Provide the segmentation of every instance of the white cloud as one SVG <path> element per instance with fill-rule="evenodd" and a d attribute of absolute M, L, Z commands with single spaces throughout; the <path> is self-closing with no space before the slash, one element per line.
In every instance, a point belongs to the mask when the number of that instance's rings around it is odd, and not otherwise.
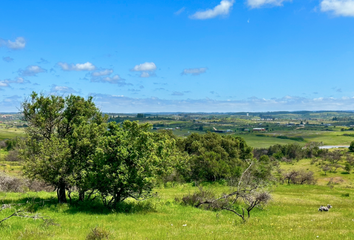
<path fill-rule="evenodd" d="M 129 83 L 126 83 L 126 80 L 122 78 L 119 75 L 115 74 L 117 75 L 109 76 L 103 76 L 93 77 L 91 78 L 91 82 L 100 82 L 113 84 L 117 84 L 119 86 L 133 85 Z"/>
<path fill-rule="evenodd" d="M 331 12 L 335 15 L 339 16 L 354 17 L 354 0 L 323 0 L 320 5 L 320 8 L 322 12 Z"/>
<path fill-rule="evenodd" d="M 265 5 L 280 6 L 282 6 L 284 1 L 292 1 L 290 0 L 247 0 L 247 4 L 252 8 L 259 8 Z"/>
<path fill-rule="evenodd" d="M 51 89 L 51 92 L 54 93 L 64 93 L 68 94 L 72 93 L 76 93 L 78 92 L 73 89 L 73 88 L 65 86 L 59 86 L 53 85 Z"/>
<path fill-rule="evenodd" d="M 16 50 L 25 48 L 26 44 L 26 40 L 22 37 L 17 37 L 14 41 L 2 39 L 0 39 L 0 47 L 3 46 L 4 46 L 11 49 Z"/>
<path fill-rule="evenodd" d="M 222 0 L 219 5 L 218 5 L 212 9 L 210 9 L 203 11 L 199 11 L 194 14 L 190 16 L 190 18 L 195 19 L 200 19 L 202 20 L 207 19 L 214 18 L 220 15 L 228 15 L 234 3 L 234 0 Z"/>
<path fill-rule="evenodd" d="M 94 72 L 92 72 L 91 75 L 92 76 L 94 77 L 105 76 L 109 75 L 113 73 L 113 70 L 111 69 L 105 69 L 100 71 Z"/>
<path fill-rule="evenodd" d="M 43 73 L 48 71 L 44 69 L 39 66 L 34 65 L 30 65 L 32 66 L 29 66 L 25 69 L 24 70 L 20 69 L 19 68 L 18 72 L 20 75 L 21 76 L 35 76 L 39 73 Z"/>
<path fill-rule="evenodd" d="M 155 63 L 151 62 L 146 62 L 135 66 L 131 71 L 141 72 L 141 73 L 140 77 L 145 78 L 152 77 L 150 76 L 155 76 L 154 71 L 155 71 L 157 67 L 156 67 Z"/>
<path fill-rule="evenodd" d="M 142 72 L 140 76 L 140 77 L 145 78 L 147 78 L 151 76 L 148 72 Z"/>
<path fill-rule="evenodd" d="M 88 62 L 80 64 L 81 63 L 74 64 L 70 64 L 63 62 L 59 62 L 58 64 L 64 72 L 65 71 L 92 71 L 96 69 L 96 68 L 92 63 Z"/>
<path fill-rule="evenodd" d="M 5 87 L 9 87 L 9 83 L 5 80 L 6 81 L 0 81 L 0 89 Z"/>
<path fill-rule="evenodd" d="M 196 76 L 206 72 L 207 68 L 191 68 L 189 69 L 184 69 L 182 73 L 182 75 L 185 75 L 190 74 Z"/>
<path fill-rule="evenodd" d="M 132 70 L 133 71 L 154 71 L 156 70 L 156 66 L 155 63 L 151 62 L 146 62 L 135 66 Z"/>
<path fill-rule="evenodd" d="M 183 7 L 174 13 L 175 15 L 179 15 L 185 11 L 186 7 Z"/>

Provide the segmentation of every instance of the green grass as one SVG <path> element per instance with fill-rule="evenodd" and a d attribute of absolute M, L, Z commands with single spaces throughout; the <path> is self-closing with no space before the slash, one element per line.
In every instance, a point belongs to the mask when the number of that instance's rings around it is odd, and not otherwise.
<path fill-rule="evenodd" d="M 213 212 L 180 205 L 173 199 L 197 190 L 190 185 L 185 184 L 170 188 L 164 188 L 156 189 L 160 196 L 149 200 L 133 213 L 122 213 L 112 212 L 103 208 L 98 203 L 92 211 L 83 205 L 74 207 L 67 204 L 57 205 L 53 193 L 26 193 L 22 194 L 8 193 L 0 193 L 0 199 L 5 203 L 24 203 L 27 199 L 35 197 L 37 204 L 34 212 L 53 218 L 59 226 L 44 226 L 42 220 L 11 218 L 1 225 L 0 239 L 9 239 L 35 239 L 84 239 L 91 230 L 97 226 L 110 232 L 112 239 L 233 239 L 237 238 L 248 239 L 317 239 L 317 235 L 321 239 L 354 239 L 354 215 L 352 210 L 354 193 L 353 189 L 335 187 L 334 190 L 324 186 L 297 186 L 280 185 L 273 191 L 273 199 L 269 206 L 264 210 L 257 209 L 252 212 L 251 217 L 245 224 L 241 223 L 240 219 L 232 213 L 226 212 Z M 317 212 L 318 206 L 331 203 L 333 207 L 330 212 Z M 7 209 L 0 212 L 0 217 L 3 218 L 10 215 L 14 210 Z M 225 191 L 226 187 L 215 185 L 208 186 L 218 192 Z M 349 197 L 342 197 L 344 193 L 349 193 Z"/>
<path fill-rule="evenodd" d="M 346 136 L 343 134 L 349 134 L 352 132 L 334 131 L 320 131 L 298 130 L 290 130 L 288 131 L 277 131 L 261 134 L 263 133 L 255 133 L 236 135 L 245 139 L 248 145 L 257 148 L 266 148 L 272 145 L 278 144 L 282 144 L 297 143 L 297 144 L 304 145 L 309 142 L 323 142 L 324 145 L 350 145 L 351 142 L 354 141 L 354 136 Z M 302 137 L 305 141 L 298 141 L 290 139 L 284 139 L 276 138 L 280 136 L 285 136 L 291 138 L 298 138 Z M 256 136 L 258 135 L 265 135 L 263 136 Z"/>
<path fill-rule="evenodd" d="M 10 128 L 8 129 L 4 128 L 4 125 L 2 125 L 0 129 L 0 141 L 7 139 L 9 139 L 17 137 L 23 136 L 23 130 L 21 129 L 14 128 Z"/>
<path fill-rule="evenodd" d="M 270 146 L 277 144 L 285 144 L 296 143 L 304 145 L 305 143 L 292 140 L 288 139 L 281 139 L 273 137 L 265 137 L 257 136 L 254 134 L 247 134 L 243 135 L 235 135 L 243 138 L 249 146 L 251 146 L 255 148 L 267 148 Z"/>

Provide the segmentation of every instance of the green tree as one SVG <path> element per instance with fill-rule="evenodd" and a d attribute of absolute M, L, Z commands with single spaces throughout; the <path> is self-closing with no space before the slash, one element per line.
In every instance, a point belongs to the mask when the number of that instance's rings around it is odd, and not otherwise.
<path fill-rule="evenodd" d="M 352 166 L 351 167 L 350 163 L 346 163 L 344 169 L 346 171 L 349 173 L 351 172 Z"/>
<path fill-rule="evenodd" d="M 105 130 L 107 117 L 103 117 L 101 113 L 95 105 L 91 96 L 86 100 L 82 97 L 71 95 L 64 98 L 60 96 L 46 96 L 33 92 L 29 98 L 22 103 L 22 111 L 24 115 L 24 119 L 28 124 L 28 128 L 26 128 L 26 137 L 21 152 L 21 156 L 25 159 L 24 174 L 33 179 L 38 178 L 56 187 L 59 204 L 67 202 L 66 191 L 76 186 L 79 190 L 80 199 L 83 200 L 85 191 L 89 189 L 88 174 L 91 166 L 87 162 L 88 158 L 95 153 L 99 138 Z"/>
<path fill-rule="evenodd" d="M 151 124 L 144 124 L 140 125 L 136 122 L 125 121 L 122 125 L 117 124 L 111 121 L 105 134 L 101 139 L 98 150 L 90 162 L 92 163 L 94 169 L 90 173 L 92 188 L 96 188 L 101 194 L 103 201 L 106 206 L 113 207 L 119 202 L 123 201 L 129 197 L 136 199 L 147 197 L 151 192 L 159 176 L 165 174 L 170 168 L 169 160 L 170 150 L 173 149 L 174 139 L 166 138 L 162 135 L 157 139 L 155 135 L 150 132 Z"/>
<path fill-rule="evenodd" d="M 350 144 L 349 149 L 349 151 L 354 152 L 354 142 L 353 140 Z"/>
<path fill-rule="evenodd" d="M 241 174 L 245 161 L 243 160 L 252 158 L 252 148 L 248 146 L 245 141 L 241 138 L 229 136 L 224 136 L 214 133 L 209 132 L 206 134 L 202 135 L 194 133 L 179 142 L 180 149 L 188 153 L 190 157 L 189 166 L 190 170 L 189 177 L 190 180 L 202 180 L 213 181 L 225 178 L 236 177 Z"/>

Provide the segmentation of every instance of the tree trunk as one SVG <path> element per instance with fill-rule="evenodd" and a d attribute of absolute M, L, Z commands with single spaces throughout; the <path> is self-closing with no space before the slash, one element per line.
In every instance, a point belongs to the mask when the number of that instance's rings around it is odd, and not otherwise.
<path fill-rule="evenodd" d="M 79 201 L 84 201 L 85 197 L 85 191 L 80 189 L 79 192 Z"/>
<path fill-rule="evenodd" d="M 61 203 L 67 203 L 66 194 L 66 193 L 65 189 L 66 185 L 63 179 L 62 178 L 59 180 L 59 184 L 57 192 L 58 202 Z"/>

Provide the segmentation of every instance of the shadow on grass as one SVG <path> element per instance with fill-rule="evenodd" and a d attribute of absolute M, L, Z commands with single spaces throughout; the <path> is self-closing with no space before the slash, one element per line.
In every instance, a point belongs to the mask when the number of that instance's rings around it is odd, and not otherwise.
<path fill-rule="evenodd" d="M 10 204 L 12 208 L 21 209 L 33 213 L 40 212 L 43 210 L 55 212 L 62 212 L 70 214 L 84 213 L 89 214 L 110 214 L 114 213 L 131 214 L 140 213 L 138 214 L 143 214 L 151 212 L 156 212 L 156 206 L 152 202 L 148 200 L 144 201 L 124 201 L 117 204 L 115 208 L 109 208 L 103 204 L 101 200 L 98 198 L 93 201 L 85 200 L 87 201 L 79 201 L 78 198 L 72 198 L 72 201 L 65 204 L 59 204 L 57 198 L 53 197 L 46 198 L 36 197 L 23 197 L 25 198 L 13 199 L 1 199 L 0 202 L 5 207 Z"/>

